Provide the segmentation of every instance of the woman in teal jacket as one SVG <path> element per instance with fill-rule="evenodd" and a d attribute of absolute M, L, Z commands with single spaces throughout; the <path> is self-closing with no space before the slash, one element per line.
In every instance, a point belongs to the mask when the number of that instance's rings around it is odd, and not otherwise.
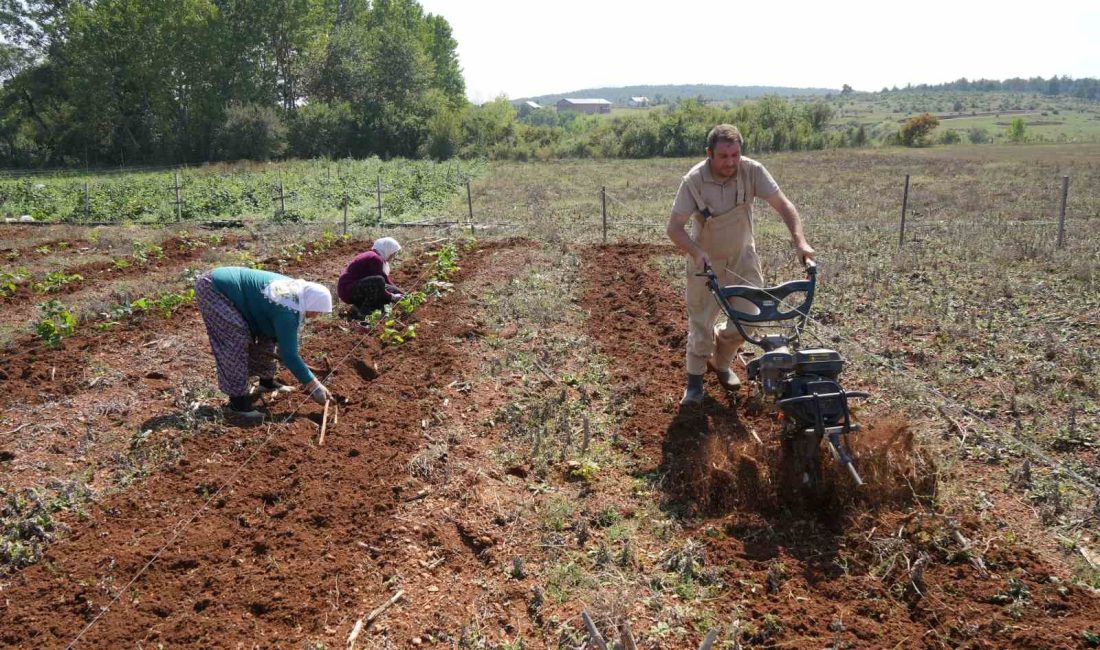
<path fill-rule="evenodd" d="M 313 374 L 299 354 L 299 335 L 306 318 L 332 311 L 332 296 L 325 286 L 267 271 L 238 267 L 221 267 L 202 274 L 195 282 L 196 299 L 205 324 L 216 363 L 219 388 L 230 397 L 229 413 L 246 421 L 261 421 L 264 415 L 253 408 L 248 384 L 250 376 L 259 376 L 261 388 L 267 390 L 289 389 L 275 380 L 275 347 L 281 361 L 302 384 L 316 402 L 322 405 L 332 397 L 329 391 Z"/>

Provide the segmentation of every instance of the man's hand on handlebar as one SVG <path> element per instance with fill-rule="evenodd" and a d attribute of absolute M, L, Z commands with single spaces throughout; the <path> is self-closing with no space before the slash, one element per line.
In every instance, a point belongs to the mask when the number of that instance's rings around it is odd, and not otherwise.
<path fill-rule="evenodd" d="M 801 264 L 805 265 L 808 260 L 815 260 L 815 250 L 803 238 L 803 240 L 792 242 L 796 253 L 796 257 Z"/>
<path fill-rule="evenodd" d="M 698 272 L 704 271 L 711 266 L 711 261 L 706 252 L 700 249 L 697 252 L 692 254 L 692 258 L 696 266 Z"/>

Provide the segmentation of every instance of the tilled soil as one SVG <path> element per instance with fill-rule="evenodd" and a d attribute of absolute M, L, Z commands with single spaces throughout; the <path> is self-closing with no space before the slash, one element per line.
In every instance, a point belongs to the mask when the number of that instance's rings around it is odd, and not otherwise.
<path fill-rule="evenodd" d="M 408 528 L 389 517 L 396 507 L 407 500 L 408 458 L 420 445 L 419 431 L 444 400 L 459 398 L 457 383 L 471 367 L 461 339 L 472 327 L 459 315 L 468 310 L 461 289 L 417 310 L 418 337 L 399 348 L 386 347 L 355 323 L 331 321 L 315 326 L 304 350 L 334 369 L 327 385 L 348 401 L 338 409 L 339 423 L 329 422 L 323 447 L 318 444 L 322 409 L 295 392 L 270 404 L 271 423 L 257 428 L 204 427 L 183 445 L 178 458 L 133 487 L 91 507 L 85 518 L 69 522 L 70 535 L 52 546 L 39 563 L 20 572 L 4 590 L 2 643 L 9 646 L 59 647 L 77 639 L 83 648 L 165 644 L 172 647 L 297 646 L 307 639 L 348 633 L 350 616 L 387 600 L 396 589 L 387 560 L 398 555 L 410 533 L 448 559 L 448 603 L 463 604 L 462 585 L 482 567 L 453 525 L 437 530 L 437 522 Z M 172 320 L 189 335 L 187 346 L 206 346 L 200 320 L 193 314 Z M 123 416 L 130 423 L 168 415 L 165 403 L 146 403 Z M 140 345 L 141 333 L 114 333 L 109 339 L 130 350 Z M 57 370 L 63 381 L 80 374 L 78 358 Z M 478 270 L 474 257 L 453 281 L 458 285 Z M 416 287 L 418 270 L 405 266 L 399 281 Z M 409 608 L 436 593 L 406 594 Z M 386 633 L 402 639 L 403 625 L 398 621 Z"/>
<path fill-rule="evenodd" d="M 224 255 L 231 251 L 251 251 L 264 246 L 250 235 L 229 235 L 220 237 L 218 245 L 214 245 L 203 239 L 173 236 L 159 243 L 163 253 L 158 257 L 150 253 L 145 263 L 132 257 L 122 257 L 128 264 L 122 267 L 110 261 L 102 261 L 74 264 L 53 269 L 80 278 L 49 289 L 34 286 L 43 273 L 34 274 L 34 279 L 17 284 L 15 292 L 0 298 L 0 327 L 27 330 L 26 325 L 41 317 L 37 304 L 51 300 L 59 300 L 78 315 L 82 310 L 79 305 L 95 304 L 115 306 L 120 298 L 113 295 L 117 283 L 124 282 L 145 285 L 150 293 L 176 291 L 184 286 L 183 278 L 185 270 L 211 266 L 206 260 Z M 17 347 L 27 348 L 33 337 L 24 333 L 15 335 Z M 78 257 L 97 254 L 93 249 L 69 247 Z M 263 261 L 271 268 L 280 260 L 270 258 Z M 92 317 L 104 320 L 100 314 Z M 155 295 L 147 295 L 151 300 Z"/>
<path fill-rule="evenodd" d="M 1083 647 L 1086 631 L 1097 632 L 1100 598 L 1052 577 L 1060 573 L 1023 546 L 1005 544 L 987 524 L 972 520 L 957 521 L 935 513 L 927 496 L 935 489 L 934 465 L 915 442 L 906 422 L 884 415 L 865 419 L 866 430 L 855 445 L 866 486 L 858 489 L 839 471 L 827 472 L 823 496 L 809 499 L 785 479 L 778 441 L 779 421 L 766 409 L 752 409 L 729 399 L 711 374 L 707 380 L 708 397 L 701 408 L 680 409 L 686 325 L 682 299 L 661 276 L 653 260 L 676 252 L 670 247 L 641 244 L 599 246 L 586 257 L 589 290 L 584 303 L 598 317 L 589 320 L 589 333 L 614 360 L 613 373 L 634 409 L 623 429 L 642 443 L 637 453 L 666 472 L 665 499 L 688 513 L 684 533 L 704 542 L 706 563 L 735 578 L 713 609 L 755 624 L 752 642 L 771 647 Z M 964 540 L 995 539 L 986 549 L 963 548 L 954 531 Z M 758 623 L 776 621 L 771 629 Z"/>
<path fill-rule="evenodd" d="M 66 341 L 61 349 L 11 355 L 3 365 L 4 408 L 9 421 L 34 421 L 32 440 L 0 439 L 0 448 L 11 450 L 2 486 L 10 492 L 63 475 L 67 457 L 102 467 L 125 449 L 157 461 L 123 482 L 117 470 L 89 481 L 110 494 L 64 522 L 68 530 L 39 561 L 0 584 L 0 647 L 224 647 L 342 647 L 357 620 L 400 593 L 388 611 L 363 627 L 358 647 L 409 647 L 431 633 L 453 646 L 457 632 L 474 619 L 510 637 L 548 638 L 551 624 L 524 606 L 535 580 L 505 580 L 506 553 L 528 541 L 485 504 L 526 492 L 482 457 L 495 433 L 486 423 L 500 399 L 486 390 L 474 340 L 485 336 L 474 287 L 505 282 L 523 270 L 525 241 L 504 241 L 464 252 L 452 291 L 416 311 L 417 338 L 400 346 L 386 346 L 355 323 L 333 319 L 309 324 L 303 349 L 307 362 L 333 371 L 328 386 L 345 401 L 318 444 L 323 410 L 296 392 L 270 401 L 270 423 L 252 429 L 229 426 L 216 415 L 213 365 L 200 318 L 193 308 Z M 1049 577 L 1056 572 L 1026 547 L 1006 544 L 984 520 L 938 515 L 931 503 L 936 478 L 906 422 L 879 413 L 865 416 L 859 463 L 869 488 L 854 491 L 843 474 L 827 472 L 826 497 L 808 500 L 784 480 L 775 438 L 780 425 L 770 412 L 736 403 L 708 377 L 708 401 L 698 410 L 680 411 L 685 331 L 683 303 L 652 262 L 674 252 L 667 246 L 624 244 L 585 250 L 587 332 L 613 364 L 611 394 L 629 409 L 616 430 L 631 443 L 640 470 L 663 473 L 661 500 L 669 512 L 679 512 L 684 535 L 702 544 L 698 570 L 719 569 L 723 588 L 706 606 L 724 626 L 740 619 L 742 641 L 765 647 L 1081 647 L 1100 618 L 1097 597 Z M 333 277 L 364 243 L 349 242 L 308 263 L 310 277 Z M 408 256 L 395 279 L 407 289 L 421 285 L 431 259 Z M 449 458 L 424 455 L 437 438 L 460 431 L 469 438 L 450 440 Z M 553 610 L 573 619 L 584 604 L 566 601 Z M 186 426 L 188 433 L 169 445 L 171 429 Z M 993 541 L 969 547 L 957 539 Z"/>

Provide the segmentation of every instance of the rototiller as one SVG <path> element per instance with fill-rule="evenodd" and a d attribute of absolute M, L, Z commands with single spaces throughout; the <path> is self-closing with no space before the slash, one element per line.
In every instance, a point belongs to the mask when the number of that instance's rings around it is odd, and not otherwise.
<path fill-rule="evenodd" d="M 851 420 L 848 399 L 869 397 L 867 392 L 843 390 L 838 379 L 844 364 L 839 352 L 824 348 L 799 349 L 800 336 L 809 317 L 816 289 L 817 267 L 814 261 L 806 260 L 807 279 L 787 282 L 771 288 L 759 288 L 740 285 L 720 286 L 717 276 L 709 266 L 699 275 L 707 278 L 709 289 L 726 315 L 746 341 L 762 349 L 764 353 L 746 364 L 749 389 L 766 402 L 774 402 L 785 417 L 782 432 L 784 451 L 790 454 L 794 469 L 801 472 L 803 485 L 813 489 L 821 484 L 820 446 L 823 441 L 827 444 L 835 460 L 845 467 L 859 486 L 863 483 L 854 465 L 847 437 L 861 427 Z M 739 297 L 752 305 L 753 313 L 737 310 L 731 304 Z M 804 293 L 803 303 L 790 309 L 786 299 Z M 757 337 L 751 331 L 759 328 L 776 329 L 781 331 Z"/>

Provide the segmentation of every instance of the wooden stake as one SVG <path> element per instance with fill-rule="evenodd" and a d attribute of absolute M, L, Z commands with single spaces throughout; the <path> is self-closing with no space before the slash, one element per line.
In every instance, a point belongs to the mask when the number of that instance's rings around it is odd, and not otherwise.
<path fill-rule="evenodd" d="M 624 618 L 619 624 L 620 638 L 623 650 L 637 650 L 636 643 L 627 621 Z"/>
<path fill-rule="evenodd" d="M 1061 205 L 1056 246 L 1060 249 L 1064 247 L 1065 239 L 1065 220 L 1069 181 L 1069 176 L 1063 176 L 1062 184 Z"/>
<path fill-rule="evenodd" d="M 750 426 L 750 433 L 756 442 L 762 446 L 764 444 L 762 440 L 759 436 L 757 432 L 754 428 Z"/>
<path fill-rule="evenodd" d="M 910 181 L 910 176 L 908 173 L 905 178 L 905 183 L 901 216 L 899 238 L 898 247 L 900 251 L 904 244 L 905 224 L 905 219 Z"/>
<path fill-rule="evenodd" d="M 607 242 L 607 221 L 606 198 L 606 187 L 602 185 L 601 189 L 602 221 L 602 226 L 603 236 L 602 240 L 605 245 Z"/>
<path fill-rule="evenodd" d="M 326 400 L 324 408 L 323 417 L 318 444 L 319 446 L 323 446 L 327 428 L 329 408 L 330 401 Z"/>
<path fill-rule="evenodd" d="M 718 629 L 712 629 L 708 634 L 701 645 L 699 650 L 710 650 L 717 638 L 718 633 Z"/>
<path fill-rule="evenodd" d="M 957 421 L 949 416 L 944 406 L 941 405 L 937 407 L 940 414 L 950 425 L 960 439 L 962 444 L 965 445 L 967 438 L 967 430 Z"/>
<path fill-rule="evenodd" d="M 601 650 L 609 650 L 606 642 L 600 633 L 586 610 L 580 615 L 587 629 L 591 641 Z"/>
<path fill-rule="evenodd" d="M 337 404 L 333 401 L 333 424 L 334 426 L 338 425 L 338 408 Z"/>
<path fill-rule="evenodd" d="M 369 614 L 365 620 L 365 624 L 369 625 L 372 622 L 387 609 L 394 604 L 404 596 L 404 590 L 398 590 L 389 600 L 378 607 Z"/>
<path fill-rule="evenodd" d="M 355 624 L 347 640 L 347 650 L 354 650 L 356 641 L 363 627 L 363 619 L 359 619 Z"/>

